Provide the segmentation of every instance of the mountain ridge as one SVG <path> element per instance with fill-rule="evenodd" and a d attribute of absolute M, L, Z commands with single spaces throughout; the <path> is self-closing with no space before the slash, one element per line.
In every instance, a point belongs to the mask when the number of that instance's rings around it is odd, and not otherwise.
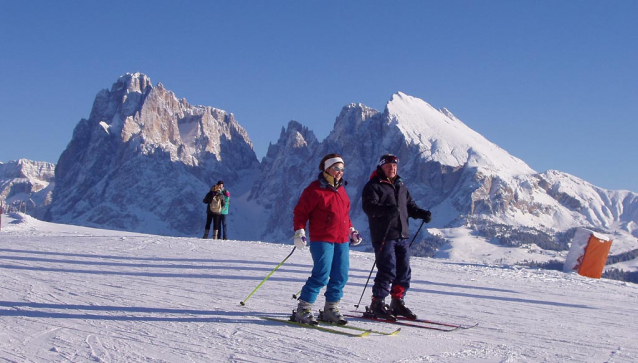
<path fill-rule="evenodd" d="M 55 185 L 54 178 L 54 172 L 55 164 L 46 162 L 33 161 L 26 159 L 19 159 L 4 163 L 0 162 L 0 197 L 4 203 L 4 207 L 8 209 L 22 210 L 26 209 L 29 214 L 42 220 L 51 202 L 51 197 L 52 191 Z"/>
<path fill-rule="evenodd" d="M 548 239 L 577 226 L 602 229 L 616 236 L 615 248 L 628 251 L 638 236 L 638 194 L 632 192 L 608 191 L 569 174 L 556 171 L 537 172 L 466 125 L 445 108 L 436 109 L 425 101 L 401 92 L 394 93 L 382 112 L 358 103 L 345 105 L 335 119 L 333 130 L 320 142 L 309 128 L 294 120 L 282 127 L 279 139 L 270 145 L 261 162 L 257 160 L 248 134 L 230 113 L 210 106 L 192 106 L 159 83 L 155 88 L 145 74 L 127 72 L 108 90 L 99 91 L 88 119 L 81 119 L 56 167 L 56 185 L 48 219 L 60 222 L 178 235 L 197 236 L 203 231 L 204 207 L 198 203 L 210 186 L 222 178 L 233 194 L 230 221 L 232 237 L 290 243 L 292 210 L 301 192 L 319 173 L 317 162 L 326 154 L 336 152 L 345 157 L 347 190 L 351 200 L 351 218 L 368 242 L 367 219 L 361 209 L 360 192 L 382 153 L 393 153 L 400 158 L 399 171 L 419 206 L 433 211 L 433 221 L 428 227 L 438 230 L 472 227 L 482 229 L 497 225 L 536 230 Z M 423 243 L 428 234 L 424 233 L 416 243 Z"/>

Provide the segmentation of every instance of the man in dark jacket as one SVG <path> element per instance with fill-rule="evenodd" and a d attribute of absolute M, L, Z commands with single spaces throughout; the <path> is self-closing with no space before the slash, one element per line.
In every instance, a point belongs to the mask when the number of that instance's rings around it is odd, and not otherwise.
<path fill-rule="evenodd" d="M 397 173 L 399 159 L 390 153 L 381 157 L 376 170 L 371 176 L 362 193 L 362 207 L 368 217 L 372 243 L 375 251 L 376 263 L 378 271 L 374 281 L 372 302 L 370 306 L 370 311 L 379 318 L 384 319 L 395 320 L 398 315 L 412 319 L 416 319 L 416 315 L 405 306 L 404 297 L 410 286 L 411 272 L 409 261 L 409 240 L 410 236 L 408 218 L 421 219 L 427 223 L 431 221 L 431 213 L 418 207 L 412 199 L 408 190 L 401 178 Z M 390 306 L 385 304 L 385 299 L 390 294 L 392 298 Z"/>

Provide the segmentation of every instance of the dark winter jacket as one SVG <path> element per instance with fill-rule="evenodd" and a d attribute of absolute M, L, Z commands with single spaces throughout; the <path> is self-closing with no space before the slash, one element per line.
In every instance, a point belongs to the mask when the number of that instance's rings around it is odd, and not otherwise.
<path fill-rule="evenodd" d="M 306 223 L 309 223 L 309 233 L 310 241 L 317 241 L 339 243 L 343 243 L 348 242 L 349 229 L 352 225 L 349 215 L 350 205 L 350 201 L 344 187 L 344 183 L 339 183 L 336 187 L 330 184 L 321 173 L 317 180 L 313 181 L 303 192 L 297 204 L 294 209 L 293 226 L 295 231 L 299 229 L 305 229 Z"/>
<path fill-rule="evenodd" d="M 372 243 L 376 244 L 386 240 L 399 239 L 405 239 L 410 237 L 408 217 L 415 218 L 420 209 L 412 199 L 408 190 L 398 174 L 393 183 L 387 179 L 379 167 L 372 174 L 369 180 L 364 187 L 362 193 L 362 208 L 368 217 Z"/>

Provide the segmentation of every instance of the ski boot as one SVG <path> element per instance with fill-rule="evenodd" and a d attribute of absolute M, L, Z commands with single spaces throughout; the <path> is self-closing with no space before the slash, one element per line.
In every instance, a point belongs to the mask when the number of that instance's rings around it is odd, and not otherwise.
<path fill-rule="evenodd" d="M 323 311 L 320 310 L 319 315 L 319 320 L 322 321 L 339 325 L 346 325 L 347 323 L 344 316 L 340 312 L 337 306 L 339 302 L 326 302 Z"/>
<path fill-rule="evenodd" d="M 366 307 L 366 313 L 363 314 L 367 316 L 383 320 L 396 321 L 396 316 L 392 314 L 393 313 L 389 310 L 389 306 L 385 302 L 383 298 L 379 298 L 373 297 L 370 307 Z"/>
<path fill-rule="evenodd" d="M 312 312 L 312 304 L 309 303 L 299 299 L 299 303 L 297 309 L 292 312 L 291 320 L 302 324 L 314 325 L 318 325 L 318 321 L 315 318 Z"/>
<path fill-rule="evenodd" d="M 413 320 L 417 319 L 417 315 L 412 312 L 409 308 L 405 306 L 405 303 L 403 299 L 396 298 L 392 298 L 390 306 L 390 310 L 393 315 L 398 316 L 402 316 Z"/>

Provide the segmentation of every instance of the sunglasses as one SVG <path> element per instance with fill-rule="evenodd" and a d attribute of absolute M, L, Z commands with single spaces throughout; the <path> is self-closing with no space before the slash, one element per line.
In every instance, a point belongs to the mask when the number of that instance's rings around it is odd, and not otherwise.
<path fill-rule="evenodd" d="M 337 166 L 333 166 L 330 168 L 337 172 L 342 172 L 342 174 L 345 170 L 345 168 L 343 167 Z"/>

